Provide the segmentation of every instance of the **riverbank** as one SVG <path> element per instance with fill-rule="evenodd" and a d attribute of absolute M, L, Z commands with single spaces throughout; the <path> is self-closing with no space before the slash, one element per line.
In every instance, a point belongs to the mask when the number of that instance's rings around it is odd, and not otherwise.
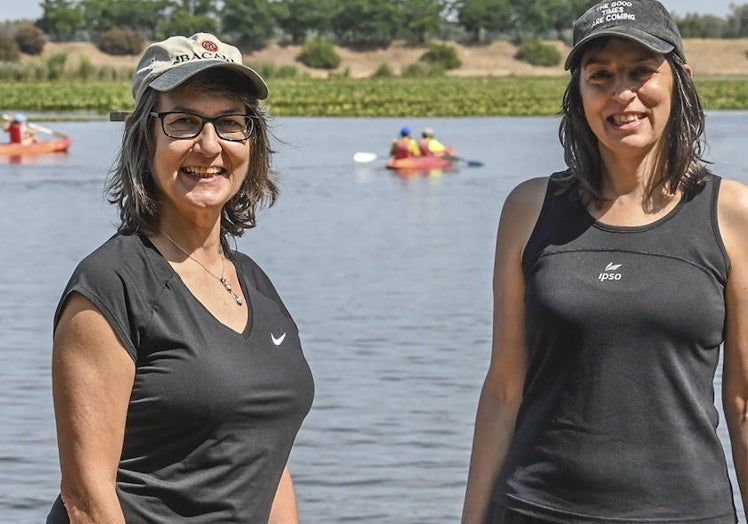
<path fill-rule="evenodd" d="M 419 59 L 424 50 L 395 45 L 385 50 L 361 52 L 339 49 L 342 60 L 341 67 L 331 72 L 308 69 L 294 60 L 299 48 L 274 45 L 245 57 L 246 61 L 261 71 L 268 81 L 271 93 L 268 103 L 273 114 L 280 116 L 343 116 L 348 117 L 429 116 L 533 116 L 557 114 L 568 77 L 562 66 L 550 67 L 534 67 L 513 59 L 513 46 L 506 42 L 496 42 L 484 47 L 456 46 L 462 65 L 445 76 L 433 78 L 369 78 L 384 63 L 396 74 Z M 43 81 L 32 76 L 25 80 L 0 81 L 0 99 L 5 113 L 19 110 L 47 119 L 69 119 L 71 114 L 101 119 L 111 111 L 132 111 L 130 77 L 139 57 L 113 57 L 102 53 L 89 43 L 48 44 L 42 57 L 24 57 L 26 70 L 33 71 L 55 61 L 53 57 L 65 54 L 65 68 L 73 72 L 69 77 L 54 81 Z M 687 40 L 686 48 L 695 70 L 695 78 L 707 110 L 748 110 L 748 39 L 740 40 Z M 283 77 L 273 73 L 289 67 L 296 68 L 296 77 Z M 85 68 L 90 76 L 84 79 L 74 72 Z"/>
<path fill-rule="evenodd" d="M 258 66 L 271 64 L 276 67 L 293 66 L 315 78 L 325 78 L 331 75 L 345 74 L 356 79 L 369 77 L 383 64 L 388 64 L 397 75 L 407 66 L 418 61 L 426 48 L 411 47 L 401 43 L 396 43 L 386 49 L 367 51 L 355 51 L 343 48 L 335 48 L 341 59 L 339 67 L 331 71 L 310 69 L 295 60 L 301 46 L 282 46 L 274 43 L 264 49 L 245 55 L 247 63 Z M 448 72 L 449 76 L 463 77 L 488 76 L 542 77 L 567 76 L 562 64 L 551 67 L 541 67 L 533 66 L 515 59 L 517 46 L 505 41 L 496 41 L 484 46 L 466 46 L 451 42 L 448 44 L 455 47 L 461 66 Z M 688 39 L 684 41 L 685 50 L 697 78 L 729 77 L 748 77 L 748 38 L 731 40 L 721 39 Z M 105 65 L 117 68 L 135 68 L 138 56 L 117 57 L 102 53 L 93 44 L 85 42 L 70 42 L 66 43 L 47 43 L 42 57 L 62 53 L 68 55 L 71 66 L 84 59 L 95 65 Z M 561 41 L 550 41 L 565 58 L 570 48 Z M 32 57 L 23 57 L 27 62 Z"/>
<path fill-rule="evenodd" d="M 327 79 L 303 79 L 269 78 L 270 96 L 267 101 L 271 113 L 277 116 L 380 117 L 525 116 L 557 115 L 567 81 L 565 77 L 487 77 L 396 78 L 358 80 L 342 77 Z M 131 111 L 133 105 L 130 81 L 108 82 L 83 81 L 67 82 L 17 82 L 0 82 L 0 98 L 3 112 L 9 113 L 19 110 L 43 119 L 77 119 L 75 115 L 86 114 L 85 119 L 106 117 L 111 111 Z M 748 82 L 741 77 L 714 79 L 696 79 L 706 110 L 748 110 Z"/>

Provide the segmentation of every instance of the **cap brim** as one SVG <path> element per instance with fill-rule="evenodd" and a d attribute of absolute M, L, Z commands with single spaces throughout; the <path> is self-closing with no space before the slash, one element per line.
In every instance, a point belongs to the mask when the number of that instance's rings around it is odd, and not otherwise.
<path fill-rule="evenodd" d="M 670 43 L 655 37 L 645 32 L 629 27 L 624 28 L 612 28 L 601 30 L 583 39 L 575 45 L 567 57 L 564 66 L 565 70 L 570 70 L 571 66 L 578 58 L 588 43 L 601 37 L 610 36 L 632 40 L 644 46 L 653 51 L 664 55 L 674 50 L 675 46 Z"/>
<path fill-rule="evenodd" d="M 169 91 L 177 87 L 196 74 L 211 68 L 220 68 L 229 69 L 245 76 L 250 82 L 254 89 L 254 94 L 257 99 L 266 99 L 268 95 L 268 89 L 265 82 L 257 72 L 245 65 L 221 60 L 203 60 L 201 61 L 194 61 L 174 67 L 166 71 L 153 80 L 148 86 L 158 91 Z"/>

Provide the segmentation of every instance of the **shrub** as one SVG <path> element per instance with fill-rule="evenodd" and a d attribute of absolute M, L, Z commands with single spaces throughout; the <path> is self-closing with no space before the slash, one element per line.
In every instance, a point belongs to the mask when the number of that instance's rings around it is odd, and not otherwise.
<path fill-rule="evenodd" d="M 371 76 L 374 78 L 391 78 L 395 76 L 395 74 L 391 66 L 386 63 L 382 63 L 375 71 Z"/>
<path fill-rule="evenodd" d="M 63 77 L 67 55 L 63 53 L 59 53 L 48 57 L 46 61 L 46 74 L 48 80 L 58 80 Z"/>
<path fill-rule="evenodd" d="M 401 76 L 405 78 L 434 77 L 444 76 L 444 68 L 438 64 L 430 64 L 420 61 L 418 61 L 405 67 L 402 72 Z"/>
<path fill-rule="evenodd" d="M 0 32 L 0 62 L 17 62 L 20 58 L 20 50 L 16 40 L 9 35 L 3 32 Z"/>
<path fill-rule="evenodd" d="M 41 54 L 47 41 L 43 31 L 39 27 L 32 25 L 27 25 L 17 30 L 14 35 L 15 40 L 19 47 L 21 52 L 31 55 L 37 55 Z"/>
<path fill-rule="evenodd" d="M 287 64 L 279 66 L 273 63 L 258 63 L 250 65 L 264 78 L 267 79 L 273 79 L 282 78 L 287 79 L 296 78 L 300 78 L 304 76 L 309 76 L 307 72 L 302 73 L 298 67 L 294 65 Z"/>
<path fill-rule="evenodd" d="M 94 76 L 96 72 L 96 66 L 93 65 L 90 60 L 84 57 L 79 62 L 76 70 L 75 71 L 75 78 L 82 80 L 88 80 Z"/>
<path fill-rule="evenodd" d="M 296 60 L 309 67 L 317 69 L 333 69 L 339 66 L 341 59 L 335 50 L 333 44 L 327 40 L 317 39 L 307 41 L 303 46 L 301 52 L 297 55 Z"/>
<path fill-rule="evenodd" d="M 15 81 L 23 79 L 22 68 L 21 64 L 15 63 L 0 63 L 0 81 Z"/>
<path fill-rule="evenodd" d="M 103 52 L 112 55 L 137 55 L 141 53 L 145 46 L 145 39 L 140 32 L 127 28 L 113 28 L 102 34 L 97 47 Z"/>
<path fill-rule="evenodd" d="M 453 46 L 445 44 L 433 43 L 428 45 L 428 50 L 421 56 L 420 60 L 429 64 L 441 66 L 445 70 L 455 69 L 460 67 L 461 63 Z"/>
<path fill-rule="evenodd" d="M 535 66 L 542 66 L 546 67 L 558 65 L 562 59 L 561 53 L 553 46 L 536 39 L 522 41 L 514 58 L 528 63 Z"/>

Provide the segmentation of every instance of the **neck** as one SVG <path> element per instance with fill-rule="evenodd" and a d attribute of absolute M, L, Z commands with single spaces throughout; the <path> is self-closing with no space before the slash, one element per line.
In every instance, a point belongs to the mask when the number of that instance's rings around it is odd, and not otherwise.
<path fill-rule="evenodd" d="M 160 218 L 158 229 L 161 233 L 167 235 L 190 253 L 203 253 L 209 257 L 214 256 L 222 251 L 221 246 L 220 220 L 215 220 L 205 223 L 191 219 L 182 215 L 176 216 L 165 211 Z"/>
<path fill-rule="evenodd" d="M 668 201 L 672 196 L 663 185 L 658 173 L 662 167 L 654 147 L 643 154 L 624 156 L 601 149 L 603 164 L 603 170 L 601 185 L 601 194 L 604 200 L 615 200 L 619 198 L 634 198 L 645 204 L 652 199 L 651 205 L 654 201 L 665 197 Z"/>

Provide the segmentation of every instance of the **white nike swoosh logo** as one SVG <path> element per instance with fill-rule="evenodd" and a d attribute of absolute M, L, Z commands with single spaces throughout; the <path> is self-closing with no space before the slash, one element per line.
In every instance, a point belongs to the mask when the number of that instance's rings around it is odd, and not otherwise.
<path fill-rule="evenodd" d="M 286 336 L 286 335 L 285 331 L 281 336 L 277 338 L 271 333 L 271 338 L 274 345 L 279 346 L 284 340 Z"/>

